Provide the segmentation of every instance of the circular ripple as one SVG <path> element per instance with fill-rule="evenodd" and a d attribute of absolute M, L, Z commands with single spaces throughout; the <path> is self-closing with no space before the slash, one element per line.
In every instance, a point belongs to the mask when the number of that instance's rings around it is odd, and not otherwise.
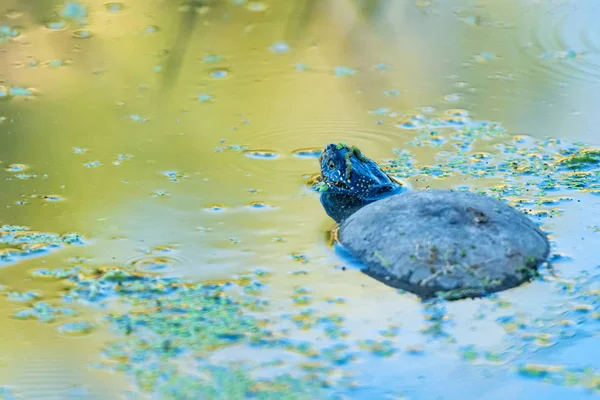
<path fill-rule="evenodd" d="M 135 269 L 137 271 L 145 273 L 162 273 L 175 271 L 177 267 L 186 262 L 183 258 L 172 256 L 174 255 L 161 255 L 147 256 L 137 257 L 127 261 L 126 265 L 131 268 Z"/>
<path fill-rule="evenodd" d="M 249 130 L 251 125 L 244 128 L 244 141 L 252 148 L 243 152 L 244 157 L 236 158 L 234 167 L 254 177 L 258 176 L 262 179 L 272 180 L 274 176 L 273 171 L 274 163 L 268 162 L 250 162 L 247 158 L 272 161 L 277 163 L 277 173 L 282 180 L 284 176 L 291 178 L 305 173 L 318 172 L 318 164 L 317 160 L 322 150 L 327 144 L 343 142 L 358 147 L 371 157 L 375 157 L 377 162 L 381 162 L 380 156 L 393 158 L 392 148 L 403 148 L 412 137 L 412 133 L 400 131 L 396 129 L 392 120 L 385 124 L 378 124 L 374 121 L 349 121 L 321 120 L 315 119 L 310 123 L 279 127 L 253 131 Z M 311 160 L 315 171 L 307 170 L 307 162 L 299 159 Z M 264 150 L 266 146 L 270 146 L 268 150 Z M 284 155 L 293 155 L 290 158 Z"/>
<path fill-rule="evenodd" d="M 539 74 L 541 70 L 550 75 L 559 83 L 568 83 L 573 81 L 590 82 L 600 82 L 600 25 L 597 21 L 597 16 L 600 12 L 600 2 L 590 1 L 557 5 L 551 2 L 540 3 L 536 7 L 536 17 L 532 23 L 524 28 L 521 34 L 520 50 L 530 57 L 536 60 L 532 68 L 531 74 Z"/>

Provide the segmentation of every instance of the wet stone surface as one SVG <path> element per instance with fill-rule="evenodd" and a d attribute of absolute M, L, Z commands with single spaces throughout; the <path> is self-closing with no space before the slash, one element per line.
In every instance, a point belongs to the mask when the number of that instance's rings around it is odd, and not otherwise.
<path fill-rule="evenodd" d="M 549 253 L 549 244 L 545 235 L 529 218 L 505 204 L 489 197 L 472 193 L 447 190 L 423 190 L 393 196 L 368 205 L 349 217 L 341 226 L 339 236 L 340 244 L 365 265 L 364 272 L 388 285 L 406 290 L 426 298 L 438 295 L 448 298 L 474 297 L 515 287 L 537 276 L 537 266 L 547 258 Z"/>

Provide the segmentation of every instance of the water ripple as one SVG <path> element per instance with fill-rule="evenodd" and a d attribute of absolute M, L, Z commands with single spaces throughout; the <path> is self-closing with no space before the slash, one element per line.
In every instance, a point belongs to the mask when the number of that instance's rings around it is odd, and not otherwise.
<path fill-rule="evenodd" d="M 577 81 L 582 82 L 600 82 L 600 27 L 595 18 L 600 11 L 600 2 L 579 2 L 575 5 L 571 3 L 557 6 L 550 4 L 539 4 L 532 24 L 527 26 L 521 33 L 521 51 L 528 56 L 536 59 L 535 68 L 544 70 L 560 83 Z"/>

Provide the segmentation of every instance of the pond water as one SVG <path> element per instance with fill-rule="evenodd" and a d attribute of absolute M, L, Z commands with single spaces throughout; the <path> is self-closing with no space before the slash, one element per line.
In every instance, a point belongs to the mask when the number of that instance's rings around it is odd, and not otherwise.
<path fill-rule="evenodd" d="M 248 1 L 244 0 L 81 2 L 3 0 L 0 4 L 0 295 L 0 398 L 47 399 L 171 398 L 176 399 L 310 398 L 355 399 L 479 399 L 484 391 L 488 399 L 588 399 L 600 394 L 600 265 L 600 149 L 597 109 L 600 101 L 600 3 L 593 0 L 340 0 Z M 400 180 L 416 189 L 462 187 L 490 194 L 526 212 L 550 234 L 553 252 L 535 282 L 482 299 L 425 302 L 370 279 L 331 246 L 328 233 L 335 224 L 325 214 L 311 185 L 318 170 L 318 157 L 324 144 L 341 142 L 355 145 Z"/>

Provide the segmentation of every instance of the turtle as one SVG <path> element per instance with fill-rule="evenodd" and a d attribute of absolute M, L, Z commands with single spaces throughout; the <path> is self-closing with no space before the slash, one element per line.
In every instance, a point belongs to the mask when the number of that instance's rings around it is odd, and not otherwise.
<path fill-rule="evenodd" d="M 549 238 L 532 219 L 504 202 L 485 195 L 465 190 L 441 189 L 414 190 L 387 175 L 378 164 L 367 157 L 357 147 L 340 144 L 327 144 L 319 159 L 321 174 L 318 188 L 322 205 L 327 215 L 338 224 L 337 245 L 354 259 L 359 261 L 365 274 L 389 286 L 412 293 L 423 299 L 442 298 L 452 300 L 481 297 L 497 292 L 517 287 L 539 276 L 539 267 L 547 260 L 550 250 Z"/>

